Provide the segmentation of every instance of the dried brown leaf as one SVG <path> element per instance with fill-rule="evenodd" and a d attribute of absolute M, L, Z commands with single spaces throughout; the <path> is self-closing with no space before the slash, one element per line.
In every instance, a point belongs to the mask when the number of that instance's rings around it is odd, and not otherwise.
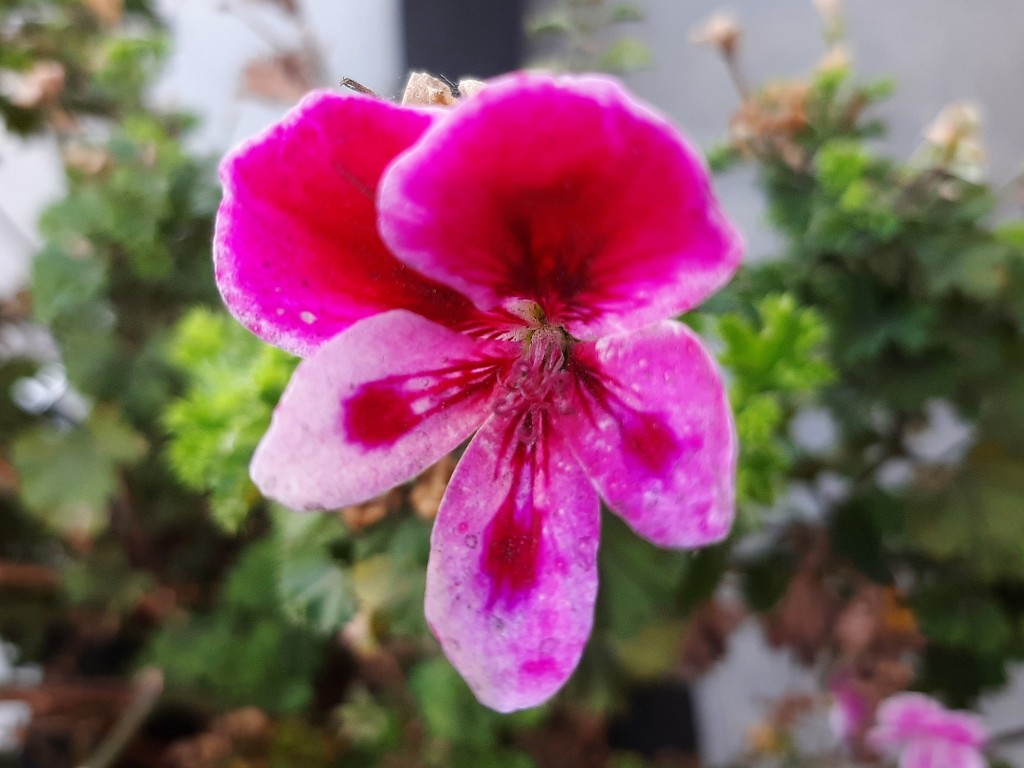
<path fill-rule="evenodd" d="M 415 480 L 408 499 L 417 515 L 426 520 L 431 520 L 436 517 L 442 498 L 455 468 L 456 462 L 452 456 L 447 455 L 429 468 Z"/>
<path fill-rule="evenodd" d="M 242 91 L 247 95 L 278 102 L 289 104 L 295 103 L 307 92 L 315 87 L 316 81 L 314 70 L 308 57 L 300 52 L 292 52 L 252 61 L 244 69 L 242 75 Z"/>
<path fill-rule="evenodd" d="M 124 4 L 123 0 L 82 0 L 83 4 L 88 8 L 101 23 L 107 26 L 115 26 L 120 23 L 123 16 L 124 8 Z"/>
<path fill-rule="evenodd" d="M 804 569 L 795 575 L 779 603 L 765 618 L 766 633 L 772 645 L 791 648 L 804 663 L 812 662 L 820 650 L 829 643 L 834 620 L 839 607 L 839 600 L 833 588 L 825 583 L 819 571 Z"/>

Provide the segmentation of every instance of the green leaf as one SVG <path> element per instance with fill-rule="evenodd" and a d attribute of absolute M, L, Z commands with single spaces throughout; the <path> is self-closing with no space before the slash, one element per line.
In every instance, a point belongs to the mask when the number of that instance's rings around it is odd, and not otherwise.
<path fill-rule="evenodd" d="M 398 731 L 399 726 L 392 711 L 378 703 L 364 688 L 357 688 L 339 708 L 338 713 L 341 725 L 340 732 L 343 737 L 357 747 L 363 749 L 376 750 L 396 744 L 400 735 Z"/>
<path fill-rule="evenodd" d="M 306 629 L 289 624 L 284 617 L 277 597 L 278 555 L 276 542 L 266 539 L 249 547 L 232 569 L 220 598 L 210 612 L 193 616 L 187 623 L 168 622 L 152 639 L 142 659 L 163 669 L 171 690 L 205 696 L 220 706 L 258 706 L 272 713 L 298 713 L 308 707 L 312 696 L 312 682 L 324 650 L 324 641 Z"/>
<path fill-rule="evenodd" d="M 821 316 L 811 308 L 799 307 L 792 295 L 767 295 L 756 305 L 758 319 L 753 322 L 736 313 L 719 317 L 717 329 L 726 346 L 720 357 L 721 362 L 735 374 L 734 391 L 738 400 L 762 392 L 807 392 L 831 380 L 834 374 L 824 359 L 823 354 L 827 331 Z"/>
<path fill-rule="evenodd" d="M 604 70 L 617 73 L 627 73 L 650 68 L 653 62 L 653 57 L 650 49 L 644 41 L 634 37 L 626 37 L 618 40 L 609 47 L 600 58 L 599 67 Z"/>
<path fill-rule="evenodd" d="M 747 566 L 743 574 L 743 587 L 747 604 L 752 610 L 762 613 L 768 611 L 781 599 L 792 578 L 796 565 L 795 559 L 792 554 L 781 551 L 775 551 L 758 561 Z"/>
<path fill-rule="evenodd" d="M 122 467 L 140 460 L 148 450 L 146 441 L 122 422 L 118 411 L 111 406 L 97 406 L 85 423 L 69 429 L 49 425 L 38 427 L 19 436 L 13 446 L 13 461 L 21 478 L 23 501 L 37 516 L 63 535 L 91 535 L 98 531 L 106 519 L 108 502 L 120 491 L 119 473 Z"/>
<path fill-rule="evenodd" d="M 853 565 L 874 581 L 887 584 L 892 582 L 892 578 L 887 545 L 889 539 L 899 537 L 904 526 L 905 515 L 901 505 L 892 497 L 878 491 L 852 498 L 837 510 L 831 521 L 832 542 L 837 553 L 848 558 Z"/>
<path fill-rule="evenodd" d="M 853 186 L 862 181 L 872 164 L 872 159 L 860 143 L 849 140 L 841 139 L 830 142 L 820 149 L 816 158 L 818 177 L 825 191 L 837 196 L 843 195 Z"/>
<path fill-rule="evenodd" d="M 533 765 L 520 753 L 495 749 L 502 728 L 517 725 L 536 724 L 545 715 L 545 707 L 539 707 L 509 715 L 502 715 L 484 707 L 477 700 L 459 674 L 444 658 L 433 658 L 417 664 L 409 673 L 409 686 L 417 702 L 428 736 L 455 748 L 451 752 L 451 761 L 442 764 L 459 766 L 488 765 L 500 766 L 509 765 Z"/>
<path fill-rule="evenodd" d="M 1024 548 L 1019 539 L 1024 526 L 1024 456 L 1008 451 L 1004 445 L 989 442 L 977 444 L 960 472 L 943 492 L 916 497 L 909 506 L 908 527 L 911 540 L 934 557 L 963 559 L 980 578 L 991 582 L 1003 578 L 1024 580 Z"/>
<path fill-rule="evenodd" d="M 526 21 L 526 33 L 530 36 L 537 36 L 549 34 L 562 35 L 570 34 L 575 29 L 572 17 L 565 9 L 556 9 L 549 12 L 535 15 Z"/>
<path fill-rule="evenodd" d="M 638 536 L 614 515 L 604 514 L 602 521 L 602 538 L 599 556 L 600 585 L 598 598 L 596 623 L 621 639 L 634 637 L 648 622 L 672 609 L 687 567 L 688 554 L 658 548 Z"/>
<path fill-rule="evenodd" d="M 172 437 L 166 450 L 170 464 L 181 481 L 193 489 L 210 492 L 212 513 L 216 522 L 228 531 L 236 531 L 260 497 L 249 477 L 249 463 L 259 441 L 269 425 L 272 411 L 297 361 L 283 352 L 263 343 L 225 314 L 197 308 L 184 317 L 175 330 L 170 352 L 172 359 L 182 368 L 189 381 L 183 397 L 167 405 L 163 420 Z"/>
<path fill-rule="evenodd" d="M 105 264 L 90 255 L 74 258 L 50 243 L 33 259 L 33 310 L 36 317 L 42 323 L 50 325 L 73 319 L 78 326 L 85 325 L 97 332 L 108 332 L 112 325 L 112 316 L 104 301 L 107 287 L 107 278 Z"/>
<path fill-rule="evenodd" d="M 278 590 L 284 610 L 291 619 L 323 635 L 334 633 L 355 614 L 356 598 L 351 572 L 333 557 L 333 553 L 348 537 L 338 517 L 327 514 L 299 514 L 286 510 L 277 510 L 274 516 L 275 526 L 279 543 L 279 575 Z"/>
<path fill-rule="evenodd" d="M 1004 653 L 1013 636 L 1013 627 L 1009 618 L 1000 608 L 990 595 L 979 589 L 965 589 L 960 583 L 948 583 L 928 587 L 915 595 L 912 603 L 921 631 L 930 641 L 952 648 L 961 648 L 983 655 L 999 655 Z"/>
<path fill-rule="evenodd" d="M 644 20 L 644 14 L 639 6 L 631 4 L 620 4 L 612 7 L 611 12 L 611 19 L 613 23 L 638 22 Z"/>

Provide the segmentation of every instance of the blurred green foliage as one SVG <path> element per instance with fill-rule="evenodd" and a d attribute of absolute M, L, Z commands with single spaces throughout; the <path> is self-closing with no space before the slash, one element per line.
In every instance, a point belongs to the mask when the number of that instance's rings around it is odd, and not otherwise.
<path fill-rule="evenodd" d="M 602 71 L 624 74 L 649 68 L 653 60 L 650 48 L 642 38 L 634 35 L 608 34 L 613 30 L 618 33 L 622 26 L 644 21 L 644 15 L 638 4 L 625 2 L 613 3 L 606 0 L 550 0 L 533 8 L 526 24 L 526 32 L 533 40 L 538 52 L 534 66 L 549 69 L 575 71 Z"/>
<path fill-rule="evenodd" d="M 830 472 L 848 480 L 849 494 L 829 510 L 834 547 L 872 578 L 888 583 L 899 570 L 929 644 L 920 669 L 920 684 L 965 705 L 983 689 L 1005 681 L 1004 663 L 1021 653 L 1024 573 L 1024 476 L 1022 469 L 1020 389 L 1008 392 L 1024 375 L 1024 319 L 1019 308 L 1024 251 L 1019 222 L 991 224 L 998 201 L 992 188 L 964 176 L 954 159 L 968 150 L 974 136 L 950 134 L 950 143 L 932 154 L 950 161 L 897 163 L 874 152 L 865 141 L 878 127 L 864 118 L 864 109 L 889 91 L 887 84 L 862 86 L 843 68 L 819 75 L 801 97 L 807 123 L 766 129 L 762 135 L 735 142 L 718 160 L 749 158 L 756 162 L 773 223 L 786 240 L 785 257 L 742 272 L 731 288 L 741 306 L 778 290 L 821 319 L 828 330 L 827 360 L 835 379 L 817 395 L 840 429 L 837 446 L 829 456 L 801 458 L 801 476 Z M 964 443 L 937 457 L 916 448 L 931 421 L 935 403 L 946 403 L 971 427 Z M 885 469 L 893 462 L 904 462 L 911 472 L 900 486 L 886 482 Z M 747 108 L 750 123 L 771 105 L 756 95 Z M 935 600 L 938 595 L 974 595 L 972 608 L 957 600 Z"/>

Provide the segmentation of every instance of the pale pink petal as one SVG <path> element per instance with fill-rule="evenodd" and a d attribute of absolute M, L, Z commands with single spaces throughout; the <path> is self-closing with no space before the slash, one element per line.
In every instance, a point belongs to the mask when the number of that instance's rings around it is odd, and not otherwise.
<path fill-rule="evenodd" d="M 319 92 L 310 95 L 278 124 L 232 152 L 220 167 L 225 194 L 217 216 L 214 255 L 217 281 L 228 308 L 244 325 L 266 341 L 304 356 L 357 320 L 388 309 L 405 308 L 442 323 L 457 326 L 472 309 L 467 299 L 409 269 L 391 255 L 377 234 L 375 194 L 385 166 L 420 137 L 432 120 L 428 113 L 402 108 L 360 95 Z"/>
<path fill-rule="evenodd" d="M 568 443 L 608 504 L 640 535 L 657 544 L 672 547 L 696 547 L 718 541 L 728 533 L 734 516 L 734 494 L 737 448 L 731 412 L 719 371 L 696 335 L 680 322 L 664 321 L 631 334 L 604 338 L 595 343 L 579 344 L 573 351 L 571 370 L 575 376 L 575 402 L 557 422 Z"/>
<path fill-rule="evenodd" d="M 556 693 L 577 665 L 591 629 L 597 586 L 596 558 L 599 533 L 598 497 L 569 452 L 559 446 L 545 426 L 540 429 L 539 439 L 530 445 L 517 439 L 517 419 L 495 416 L 475 436 L 458 466 L 445 495 L 434 528 L 427 576 L 426 615 L 446 654 L 482 703 L 502 713 L 537 705 Z"/>
<path fill-rule="evenodd" d="M 921 739 L 910 742 L 899 754 L 899 768 L 985 768 L 988 763 L 976 748 L 935 739 Z"/>
<path fill-rule="evenodd" d="M 479 341 L 400 309 L 365 319 L 337 336 L 300 364 L 274 413 L 272 423 L 254 455 L 250 473 L 263 494 L 295 509 L 334 508 L 363 501 L 411 478 L 460 444 L 485 420 L 496 381 L 495 362 L 508 353 L 508 343 Z"/>
<path fill-rule="evenodd" d="M 381 233 L 400 259 L 472 298 L 480 309 L 495 309 L 511 298 L 537 301 L 552 319 L 583 339 L 633 329 L 692 308 L 729 279 L 741 259 L 740 238 L 716 204 L 702 160 L 666 119 L 633 100 L 614 80 L 598 77 L 560 78 L 520 74 L 496 80 L 433 127 L 386 172 L 380 195 Z"/>
<path fill-rule="evenodd" d="M 876 712 L 876 724 L 868 735 L 869 743 L 876 749 L 883 751 L 888 750 L 920 735 L 929 733 L 932 725 L 943 711 L 941 705 L 933 699 L 921 693 L 908 692 L 892 696 L 881 703 Z"/>
<path fill-rule="evenodd" d="M 869 737 L 877 747 L 884 748 L 916 738 L 936 738 L 943 741 L 977 747 L 985 743 L 987 736 L 987 730 L 978 716 L 966 711 L 947 710 L 937 701 L 921 693 L 910 692 L 892 695 L 880 705 L 876 717 L 876 725 Z"/>

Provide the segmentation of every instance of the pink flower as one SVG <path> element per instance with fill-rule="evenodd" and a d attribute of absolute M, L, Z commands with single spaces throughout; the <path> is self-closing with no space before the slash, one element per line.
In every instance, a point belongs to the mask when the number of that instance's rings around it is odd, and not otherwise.
<path fill-rule="evenodd" d="M 516 75 L 497 80 L 450 111 L 413 110 L 355 94 L 313 93 L 280 124 L 233 153 L 222 166 L 225 193 L 216 233 L 216 275 L 226 303 L 237 318 L 265 340 L 304 356 L 252 463 L 252 477 L 265 494 L 297 509 L 331 508 L 361 502 L 411 478 L 473 435 L 446 492 L 433 532 L 426 595 L 426 616 L 447 655 L 483 703 L 502 712 L 532 706 L 551 696 L 575 669 L 591 628 L 596 591 L 600 496 L 641 535 L 664 547 L 697 547 L 724 538 L 733 518 L 736 448 L 733 424 L 718 371 L 695 335 L 671 317 L 691 309 L 730 278 L 740 259 L 740 241 L 713 199 L 703 164 L 670 124 L 604 78 Z"/>
<path fill-rule="evenodd" d="M 892 696 L 881 704 L 876 715 L 876 726 L 868 733 L 868 741 L 872 747 L 881 753 L 899 758 L 899 768 L 983 768 L 988 764 L 980 752 L 988 736 L 979 718 L 971 713 L 947 710 L 939 703 L 923 694 L 904 693 Z"/>
<path fill-rule="evenodd" d="M 864 729 L 869 724 L 872 706 L 862 692 L 857 689 L 852 675 L 847 669 L 832 677 L 828 685 L 832 697 L 832 704 L 829 719 L 832 732 L 842 744 L 850 745 L 863 736 Z"/>

